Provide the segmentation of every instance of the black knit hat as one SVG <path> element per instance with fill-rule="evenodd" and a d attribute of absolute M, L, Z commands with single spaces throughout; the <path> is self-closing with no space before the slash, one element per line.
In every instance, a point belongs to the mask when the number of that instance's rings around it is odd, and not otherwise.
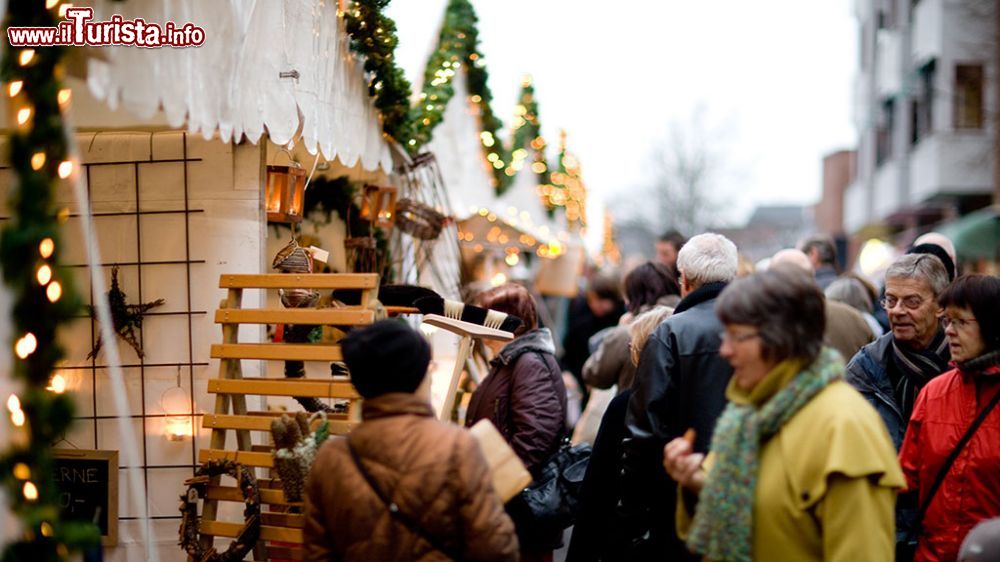
<path fill-rule="evenodd" d="M 368 327 L 350 332 L 341 342 L 343 358 L 350 372 L 352 384 L 363 398 L 372 398 L 392 392 L 412 393 L 417 390 L 426 375 L 431 356 L 430 346 L 421 334 L 399 320 L 382 320 Z"/>
<path fill-rule="evenodd" d="M 909 254 L 927 254 L 932 255 L 940 259 L 944 266 L 949 277 L 949 281 L 954 281 L 956 270 L 955 264 L 945 249 L 937 244 L 929 243 L 924 243 L 910 248 L 906 253 Z"/>

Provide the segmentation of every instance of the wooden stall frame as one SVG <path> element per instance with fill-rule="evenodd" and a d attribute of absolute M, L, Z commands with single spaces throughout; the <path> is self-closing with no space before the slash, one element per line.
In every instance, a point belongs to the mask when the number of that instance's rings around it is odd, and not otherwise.
<path fill-rule="evenodd" d="M 360 398 L 347 378 L 243 378 L 241 360 L 258 360 L 341 361 L 340 345 L 280 343 L 239 343 L 238 336 L 240 324 L 287 324 L 354 326 L 369 325 L 375 321 L 374 306 L 379 284 L 377 274 L 222 274 L 219 287 L 227 290 L 227 295 L 215 315 L 215 322 L 222 327 L 222 342 L 211 346 L 211 357 L 220 360 L 219 376 L 208 381 L 207 391 L 216 395 L 214 413 L 203 415 L 202 428 L 211 429 L 210 448 L 199 450 L 198 461 L 202 463 L 217 459 L 233 459 L 249 467 L 272 468 L 272 455 L 268 448 L 251 445 L 250 431 L 269 432 L 274 414 L 247 411 L 246 396 L 268 396 L 334 398 L 349 400 L 348 415 L 331 417 L 331 434 L 345 434 L 360 421 Z M 338 289 L 361 289 L 361 301 L 358 306 L 320 309 L 250 309 L 242 307 L 243 289 L 289 289 L 294 288 L 329 290 Z M 262 511 L 262 535 L 254 549 L 254 560 L 266 560 L 271 557 L 301 559 L 302 548 L 267 546 L 266 541 L 303 543 L 302 514 Z M 203 548 L 210 548 L 216 536 L 231 537 L 243 527 L 238 524 L 216 520 L 219 501 L 243 502 L 242 492 L 236 488 L 221 485 L 219 476 L 210 480 L 203 506 L 200 527 Z M 301 508 L 302 504 L 286 501 L 280 485 L 261 480 L 261 503 L 265 506 Z M 235 431 L 236 450 L 225 450 L 228 431 Z"/>

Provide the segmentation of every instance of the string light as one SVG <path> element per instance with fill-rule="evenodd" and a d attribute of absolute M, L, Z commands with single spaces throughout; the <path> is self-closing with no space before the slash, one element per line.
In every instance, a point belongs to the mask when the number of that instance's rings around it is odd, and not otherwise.
<path fill-rule="evenodd" d="M 41 169 L 44 165 L 46 160 L 46 156 L 44 152 L 37 152 L 32 156 L 31 161 L 31 165 L 33 169 L 37 171 Z"/>
<path fill-rule="evenodd" d="M 30 478 L 31 472 L 29 467 L 27 464 L 18 462 L 20 463 L 16 463 L 13 469 L 13 473 L 16 479 L 21 480 L 26 480 Z"/>
<path fill-rule="evenodd" d="M 49 301 L 53 303 L 57 302 L 61 298 L 62 292 L 61 284 L 57 281 L 52 281 L 48 286 L 46 291 L 46 295 Z"/>
<path fill-rule="evenodd" d="M 15 426 L 20 427 L 24 425 L 25 421 L 25 415 L 21 407 L 20 399 L 15 394 L 11 394 L 7 402 L 7 407 L 10 413 L 12 422 Z"/>
<path fill-rule="evenodd" d="M 51 9 L 58 5 L 60 1 L 61 0 L 46 0 L 46 9 Z"/>
<path fill-rule="evenodd" d="M 60 90 L 57 96 L 58 103 L 62 106 L 66 105 L 70 101 L 72 93 L 69 88 L 65 88 Z"/>
<path fill-rule="evenodd" d="M 33 501 L 37 500 L 38 496 L 38 488 L 31 482 L 29 481 L 24 483 L 23 490 L 23 494 L 25 498 L 29 501 Z"/>
<path fill-rule="evenodd" d="M 59 6 L 58 14 L 60 18 L 66 18 L 66 14 L 68 10 L 74 6 L 70 3 L 64 3 Z"/>
<path fill-rule="evenodd" d="M 52 277 L 52 270 L 50 266 L 46 264 L 41 266 L 37 271 L 36 277 L 40 285 L 45 286 L 51 281 Z"/>
<path fill-rule="evenodd" d="M 23 87 L 23 81 L 17 80 L 9 83 L 8 88 L 8 95 L 12 98 L 18 95 L 21 91 Z"/>
<path fill-rule="evenodd" d="M 30 118 L 32 114 L 32 109 L 26 107 L 18 110 L 17 115 L 17 123 L 20 125 L 24 125 Z"/>
<path fill-rule="evenodd" d="M 60 163 L 58 169 L 58 173 L 59 177 L 63 179 L 67 179 L 71 175 L 73 171 L 73 165 L 72 161 L 67 160 Z"/>
<path fill-rule="evenodd" d="M 52 526 L 47 522 L 43 522 L 40 526 L 40 530 L 42 535 L 46 537 L 50 537 L 54 535 L 54 531 Z"/>
<path fill-rule="evenodd" d="M 51 378 L 49 386 L 46 387 L 46 389 L 57 394 L 61 394 L 66 391 L 67 385 L 66 380 L 62 375 L 57 373 Z"/>
<path fill-rule="evenodd" d="M 54 242 L 52 238 L 45 238 L 40 242 L 39 247 L 39 253 L 43 259 L 47 259 L 52 256 L 55 246 Z"/>
<path fill-rule="evenodd" d="M 28 333 L 17 341 L 15 347 L 15 351 L 18 357 L 22 359 L 26 359 L 30 355 L 37 349 L 37 339 L 32 333 Z"/>
<path fill-rule="evenodd" d="M 22 66 L 26 66 L 31 63 L 35 55 L 35 50 L 31 48 L 27 48 L 22 50 L 19 56 L 19 64 Z"/>

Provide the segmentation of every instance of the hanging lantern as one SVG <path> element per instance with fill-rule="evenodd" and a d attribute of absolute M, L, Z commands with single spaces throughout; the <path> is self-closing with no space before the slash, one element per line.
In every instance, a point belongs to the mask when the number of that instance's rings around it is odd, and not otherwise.
<path fill-rule="evenodd" d="M 382 228 L 391 228 L 395 220 L 396 203 L 399 191 L 394 187 L 386 187 L 371 185 L 365 185 L 361 213 L 362 218 L 372 221 L 374 226 Z"/>
<path fill-rule="evenodd" d="M 178 379 L 178 385 L 168 389 L 161 395 L 160 404 L 165 414 L 164 421 L 164 434 L 169 441 L 181 441 L 193 434 L 192 412 L 188 394 L 179 384 Z"/>
<path fill-rule="evenodd" d="M 267 165 L 266 170 L 266 204 L 267 218 L 268 222 L 289 223 L 297 223 L 302 221 L 306 172 L 296 161 L 289 166 Z"/>

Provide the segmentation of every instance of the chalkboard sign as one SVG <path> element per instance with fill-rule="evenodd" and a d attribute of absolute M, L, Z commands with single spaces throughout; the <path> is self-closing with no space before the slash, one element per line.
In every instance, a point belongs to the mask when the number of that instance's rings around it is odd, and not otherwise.
<path fill-rule="evenodd" d="M 69 449 L 55 449 L 54 454 L 54 476 L 60 493 L 59 500 L 63 517 L 67 519 L 83 520 L 95 522 L 99 526 L 102 536 L 102 545 L 113 546 L 117 544 L 118 524 L 118 451 L 112 451 Z"/>

